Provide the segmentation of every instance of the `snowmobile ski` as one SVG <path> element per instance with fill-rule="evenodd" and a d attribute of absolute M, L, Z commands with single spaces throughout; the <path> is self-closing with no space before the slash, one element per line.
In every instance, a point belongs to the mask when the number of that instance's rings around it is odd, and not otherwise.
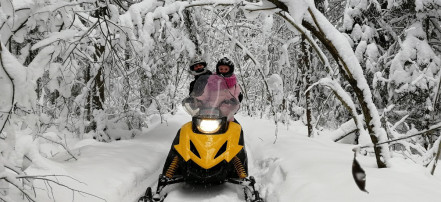
<path fill-rule="evenodd" d="M 145 194 L 137 201 L 140 202 L 163 202 L 164 200 L 167 196 L 167 194 L 165 194 L 161 195 L 161 192 L 165 186 L 182 182 L 184 182 L 184 180 L 182 177 L 178 176 L 171 179 L 161 174 L 159 176 L 157 190 L 154 195 L 150 186 L 147 188 Z"/>
<path fill-rule="evenodd" d="M 161 196 L 158 194 L 153 195 L 151 187 L 148 187 L 145 193 L 145 195 L 141 197 L 138 201 L 139 202 L 163 202 L 165 198 L 168 195 L 164 194 L 166 195 Z"/>
<path fill-rule="evenodd" d="M 179 176 L 171 179 L 161 174 L 159 177 L 157 190 L 155 194 L 153 194 L 151 186 L 147 188 L 145 193 L 137 202 L 163 202 L 167 196 L 167 194 L 161 194 L 162 190 L 168 185 L 179 183 L 184 181 L 183 177 Z M 243 189 L 246 202 L 265 202 L 260 196 L 259 192 L 256 190 L 255 185 L 256 182 L 254 177 L 250 176 L 249 178 L 231 178 L 226 181 L 229 183 L 235 184 L 243 186 Z"/>
<path fill-rule="evenodd" d="M 231 183 L 241 185 L 243 186 L 244 193 L 245 199 L 246 202 L 264 202 L 264 201 L 260 196 L 259 192 L 256 190 L 255 185 L 256 182 L 254 177 L 252 176 L 248 177 L 250 178 L 234 179 L 228 179 L 228 182 Z"/>

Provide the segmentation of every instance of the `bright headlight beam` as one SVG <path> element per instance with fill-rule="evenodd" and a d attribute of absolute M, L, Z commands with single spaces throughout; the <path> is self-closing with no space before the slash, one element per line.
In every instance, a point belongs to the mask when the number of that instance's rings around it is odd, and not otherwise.
<path fill-rule="evenodd" d="M 207 133 L 212 133 L 217 132 L 220 128 L 220 123 L 222 123 L 218 120 L 201 120 L 200 125 L 199 123 L 199 128 L 202 132 Z"/>

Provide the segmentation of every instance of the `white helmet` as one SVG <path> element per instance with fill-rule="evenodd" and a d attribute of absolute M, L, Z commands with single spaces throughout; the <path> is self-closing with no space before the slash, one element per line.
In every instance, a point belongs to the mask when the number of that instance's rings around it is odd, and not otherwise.
<path fill-rule="evenodd" d="M 189 70 L 192 75 L 199 75 L 205 73 L 207 71 L 205 67 L 207 66 L 207 63 L 203 59 L 198 56 L 195 56 L 195 57 L 191 59 L 190 63 Z M 194 69 L 195 65 L 198 65 L 196 64 L 200 64 L 204 66 L 204 68 L 196 71 Z"/>

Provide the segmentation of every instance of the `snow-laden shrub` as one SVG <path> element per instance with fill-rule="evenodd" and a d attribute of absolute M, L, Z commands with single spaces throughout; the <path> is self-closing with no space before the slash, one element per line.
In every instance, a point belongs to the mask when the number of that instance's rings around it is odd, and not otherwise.
<path fill-rule="evenodd" d="M 414 121 L 410 121 L 416 128 L 421 129 L 427 127 L 424 117 L 434 110 L 434 101 L 439 83 L 439 79 L 441 75 L 441 60 L 428 43 L 421 22 L 415 22 L 409 29 L 399 51 L 391 61 L 389 77 L 390 81 L 388 85 L 389 100 L 396 105 L 395 110 L 404 110 L 410 112 L 410 118 Z"/>

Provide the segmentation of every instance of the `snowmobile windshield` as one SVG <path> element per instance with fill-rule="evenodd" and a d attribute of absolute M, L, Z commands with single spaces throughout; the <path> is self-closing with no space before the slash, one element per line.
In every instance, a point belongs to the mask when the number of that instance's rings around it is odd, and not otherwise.
<path fill-rule="evenodd" d="M 190 97 L 183 100 L 183 105 L 186 111 L 193 117 L 197 116 L 201 117 L 214 118 L 218 118 L 227 117 L 227 121 L 232 118 L 239 108 L 239 101 L 234 97 L 234 93 L 235 87 L 228 88 L 224 77 L 217 75 L 205 75 L 199 77 L 195 84 L 192 92 L 190 93 Z"/>

